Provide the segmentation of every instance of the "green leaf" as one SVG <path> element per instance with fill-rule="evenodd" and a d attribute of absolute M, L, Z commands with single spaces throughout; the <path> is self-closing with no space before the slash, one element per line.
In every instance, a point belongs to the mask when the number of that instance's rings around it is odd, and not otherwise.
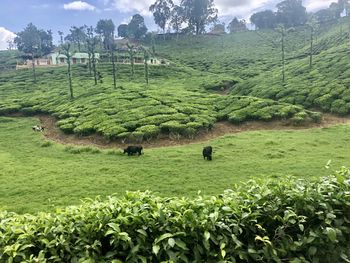
<path fill-rule="evenodd" d="M 223 257 L 224 259 L 226 255 L 226 251 L 222 249 L 221 252 L 222 259 Z"/>
<path fill-rule="evenodd" d="M 317 250 L 317 248 L 313 246 L 311 246 L 308 251 L 308 253 L 310 256 L 314 256 L 316 254 Z"/>
<path fill-rule="evenodd" d="M 179 239 L 176 239 L 175 242 L 177 246 L 184 250 L 189 250 L 186 245 L 186 243 Z"/>
<path fill-rule="evenodd" d="M 169 233 L 167 233 L 160 236 L 160 237 L 155 240 L 155 242 L 156 244 L 163 240 L 168 238 L 173 237 L 173 234 Z"/>
<path fill-rule="evenodd" d="M 171 245 L 169 246 L 173 248 L 175 245 L 175 240 L 173 238 L 169 238 L 168 240 L 168 244 Z"/>
<path fill-rule="evenodd" d="M 153 245 L 152 250 L 155 255 L 157 255 L 160 249 L 160 246 L 156 245 Z"/>
<path fill-rule="evenodd" d="M 328 227 L 327 226 L 326 231 L 327 235 L 329 239 L 333 242 L 335 242 L 337 239 L 336 231 L 332 228 Z"/>
<path fill-rule="evenodd" d="M 304 232 L 304 225 L 303 224 L 299 224 L 299 227 L 300 231 Z"/>
<path fill-rule="evenodd" d="M 210 233 L 207 231 L 205 231 L 204 234 L 205 240 L 209 240 L 210 236 Z"/>

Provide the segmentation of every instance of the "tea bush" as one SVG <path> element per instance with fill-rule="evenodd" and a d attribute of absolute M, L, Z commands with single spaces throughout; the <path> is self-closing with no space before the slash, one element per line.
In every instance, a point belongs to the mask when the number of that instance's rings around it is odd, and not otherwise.
<path fill-rule="evenodd" d="M 259 183 L 252 181 L 216 196 L 208 197 L 199 196 L 193 199 L 185 198 L 165 198 L 156 196 L 148 192 L 129 192 L 122 197 L 110 197 L 107 201 L 95 200 L 85 201 L 82 205 L 60 209 L 55 213 L 40 213 L 36 215 L 20 215 L 8 212 L 0 212 L 0 260 L 10 262 L 172 262 L 326 262 L 350 262 L 350 246 L 348 241 L 350 237 L 350 172 L 345 167 L 334 175 L 311 182 L 305 180 L 287 179 L 277 181 L 271 180 Z"/>

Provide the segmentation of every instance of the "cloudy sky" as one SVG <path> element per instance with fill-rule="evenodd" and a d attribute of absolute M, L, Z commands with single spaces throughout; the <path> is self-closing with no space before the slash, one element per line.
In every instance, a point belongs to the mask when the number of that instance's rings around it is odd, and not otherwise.
<path fill-rule="evenodd" d="M 0 0 L 0 50 L 8 47 L 7 41 L 13 37 L 15 32 L 21 31 L 28 23 L 32 22 L 38 27 L 44 29 L 51 29 L 54 33 L 55 39 L 58 39 L 57 34 L 58 29 L 59 30 L 67 33 L 71 25 L 79 26 L 84 24 L 89 25 L 96 25 L 97 21 L 102 18 L 112 19 L 117 26 L 122 23 L 128 22 L 133 14 L 138 13 L 142 14 L 145 18 L 147 26 L 153 30 L 156 30 L 151 14 L 148 11 L 148 7 L 156 0 L 52 0 Z M 215 0 L 215 4 L 219 10 L 219 16 L 224 22 L 236 17 L 248 19 L 252 13 L 267 9 L 273 9 L 280 0 Z M 304 0 L 303 2 L 309 11 L 314 11 L 329 6 L 330 3 L 337 0 Z"/>

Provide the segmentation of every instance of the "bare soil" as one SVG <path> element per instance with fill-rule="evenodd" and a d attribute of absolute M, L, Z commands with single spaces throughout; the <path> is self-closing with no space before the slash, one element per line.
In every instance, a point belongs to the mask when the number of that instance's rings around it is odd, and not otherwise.
<path fill-rule="evenodd" d="M 340 117 L 329 114 L 323 114 L 323 120 L 319 123 L 308 123 L 298 126 L 296 126 L 284 121 L 273 121 L 269 122 L 255 121 L 250 121 L 239 125 L 235 125 L 228 122 L 217 122 L 210 131 L 200 133 L 194 138 L 176 138 L 162 137 L 149 141 L 142 142 L 143 147 L 154 148 L 174 146 L 190 144 L 194 143 L 205 142 L 224 135 L 233 134 L 250 131 L 269 130 L 300 130 L 314 128 L 326 128 L 341 124 L 350 124 L 350 116 Z M 39 115 L 35 116 L 40 120 L 41 125 L 45 127 L 44 136 L 48 139 L 62 144 L 84 146 L 92 146 L 102 148 L 124 148 L 127 143 L 120 141 L 110 141 L 101 136 L 96 134 L 88 136 L 80 136 L 72 134 L 66 134 L 62 132 L 56 124 L 57 119 L 48 115 Z M 10 116 L 22 116 L 19 114 L 13 114 Z"/>

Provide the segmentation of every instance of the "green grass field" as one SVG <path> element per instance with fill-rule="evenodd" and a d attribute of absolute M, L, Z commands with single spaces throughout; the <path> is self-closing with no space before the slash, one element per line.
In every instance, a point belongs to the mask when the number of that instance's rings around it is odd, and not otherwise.
<path fill-rule="evenodd" d="M 332 159 L 332 170 L 350 163 L 350 126 L 338 126 L 331 128 L 291 131 L 263 131 L 249 132 L 218 138 L 211 141 L 183 146 L 153 149 L 145 149 L 145 154 L 141 157 L 121 155 L 121 149 L 109 150 L 98 150 L 94 148 L 77 148 L 46 142 L 41 133 L 34 133 L 30 127 L 38 122 L 36 118 L 18 118 L 0 117 L 0 199 L 1 209 L 22 213 L 26 212 L 51 211 L 56 207 L 77 204 L 83 199 L 88 197 L 93 198 L 99 195 L 103 197 L 114 194 L 122 194 L 126 191 L 150 190 L 164 196 L 195 196 L 199 190 L 205 195 L 222 193 L 226 189 L 252 178 L 283 177 L 291 175 L 310 179 L 313 175 L 324 176 L 331 172 L 323 167 Z M 214 146 L 214 160 L 210 162 L 202 160 L 201 149 L 208 144 Z"/>

